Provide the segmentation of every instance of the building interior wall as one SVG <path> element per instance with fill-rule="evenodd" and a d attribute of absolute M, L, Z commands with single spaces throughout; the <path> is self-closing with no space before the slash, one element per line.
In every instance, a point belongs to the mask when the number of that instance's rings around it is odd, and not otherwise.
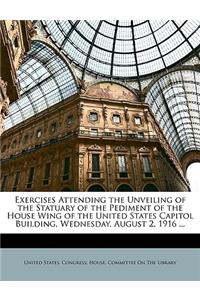
<path fill-rule="evenodd" d="M 143 191 L 147 185 L 159 191 L 167 191 L 171 190 L 184 191 L 189 189 L 188 184 L 183 175 L 180 164 L 149 109 L 148 105 L 141 101 L 139 97 L 132 93 L 132 98 L 116 99 L 115 89 L 127 92 L 125 87 L 114 84 L 114 93 L 104 98 L 94 97 L 95 85 L 84 94 L 78 94 L 33 117 L 6 131 L 2 137 L 2 180 L 3 190 L 10 191 L 15 190 L 24 191 L 60 191 L 64 190 L 79 191 L 87 191 L 96 185 L 100 187 L 105 191 L 115 191 L 121 188 L 136 191 Z M 93 170 L 93 155 L 99 156 L 99 170 Z M 146 172 L 144 168 L 144 157 L 148 157 L 150 171 Z M 47 164 L 51 164 L 49 172 L 45 179 L 45 169 Z M 30 168 L 34 168 L 33 179 L 29 180 Z M 68 164 L 66 172 L 64 165 L 68 157 Z M 16 173 L 20 178 L 16 184 Z M 111 84 L 107 82 L 107 87 Z M 123 172 L 119 171 L 121 167 Z"/>

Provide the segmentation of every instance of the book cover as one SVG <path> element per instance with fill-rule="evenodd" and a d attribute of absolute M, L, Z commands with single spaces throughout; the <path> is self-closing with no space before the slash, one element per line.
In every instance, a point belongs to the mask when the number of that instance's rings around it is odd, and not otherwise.
<path fill-rule="evenodd" d="M 199 131 L 200 119 L 199 111 L 200 61 L 200 22 L 196 20 L 111 20 L 1 20 L 1 77 L 0 81 L 1 95 L 0 103 L 1 159 L 1 199 L 0 203 L 1 227 L 1 280 L 7 281 L 199 281 L 200 273 L 200 224 L 198 192 L 192 192 L 187 173 L 188 167 L 196 161 L 197 167 L 194 176 L 199 177 L 200 145 Z"/>

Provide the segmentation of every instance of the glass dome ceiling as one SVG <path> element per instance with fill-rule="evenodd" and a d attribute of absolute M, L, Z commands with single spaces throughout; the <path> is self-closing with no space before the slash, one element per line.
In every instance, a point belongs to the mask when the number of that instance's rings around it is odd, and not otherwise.
<path fill-rule="evenodd" d="M 10 105 L 9 114 L 5 121 L 5 129 L 8 129 L 34 115 L 77 93 L 78 89 L 76 82 L 69 68 L 63 60 L 50 48 L 45 44 L 38 41 L 32 41 L 31 50 L 27 53 L 22 65 L 18 70 L 17 75 L 21 90 L 21 94 L 19 99 Z"/>
<path fill-rule="evenodd" d="M 72 61 L 83 69 L 83 78 L 86 70 L 103 76 L 114 78 L 140 78 L 154 73 L 167 68 L 182 60 L 192 53 L 199 57 L 197 48 L 200 44 L 200 21 L 139 21 L 135 20 L 123 21 L 119 20 L 115 21 L 93 21 L 95 20 L 87 21 L 81 20 L 69 21 L 41 21 L 48 35 L 61 51 Z"/>
<path fill-rule="evenodd" d="M 171 72 L 168 74 L 163 76 L 154 83 L 147 94 L 146 101 L 152 110 L 166 137 L 179 158 L 180 158 L 186 153 L 193 150 L 200 150 L 200 72 L 190 69 L 184 69 Z"/>

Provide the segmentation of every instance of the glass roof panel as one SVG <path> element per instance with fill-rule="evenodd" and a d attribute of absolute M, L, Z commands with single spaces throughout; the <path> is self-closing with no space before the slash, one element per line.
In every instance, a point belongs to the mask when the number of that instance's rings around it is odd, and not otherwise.
<path fill-rule="evenodd" d="M 139 39 L 136 39 L 135 42 L 136 48 L 138 53 L 140 53 L 139 51 L 143 51 L 142 53 L 146 53 L 145 52 L 144 50 L 148 49 L 152 47 L 155 47 L 156 45 L 155 39 L 153 35 L 151 33 L 150 35 L 143 37 Z"/>
<path fill-rule="evenodd" d="M 133 75 L 135 71 L 136 73 L 136 68 L 131 66 L 132 67 L 127 66 L 129 67 L 121 66 L 123 67 L 119 66 L 114 66 L 113 69 L 113 75 L 116 76 L 120 76 L 120 74 L 124 75 L 125 77 L 127 73 L 131 78 L 132 73 Z"/>
<path fill-rule="evenodd" d="M 77 31 L 85 36 L 85 38 L 90 40 L 93 39 L 93 38 L 95 34 L 95 28 L 91 27 L 88 23 L 84 21 L 80 21 L 76 27 L 76 29 Z"/>
<path fill-rule="evenodd" d="M 76 56 L 78 60 L 79 60 L 82 65 L 83 66 L 86 60 L 86 54 L 84 54 L 77 49 L 75 48 L 74 47 L 69 41 L 67 41 L 64 48 L 64 53 L 66 54 L 67 52 L 68 57 L 72 59 L 73 61 L 73 57 Z"/>
<path fill-rule="evenodd" d="M 200 84 L 200 73 L 193 70 L 178 70 L 180 71 L 175 71 L 163 76 L 153 84 L 147 94 L 146 101 L 150 106 L 156 118 L 177 155 L 180 159 L 187 151 L 194 150 L 200 150 L 200 101 L 199 103 L 197 88 Z"/>
<path fill-rule="evenodd" d="M 95 45 L 101 48 L 107 47 L 106 48 L 107 50 L 111 52 L 112 52 L 113 44 L 113 39 L 112 39 L 100 34 L 99 33 L 96 37 L 95 41 Z M 95 47 L 94 45 L 93 49 Z"/>
<path fill-rule="evenodd" d="M 135 64 L 135 60 L 131 54 L 115 54 L 114 57 L 114 62 L 112 62 L 116 65 L 133 65 Z"/>
<path fill-rule="evenodd" d="M 137 26 L 134 27 L 134 33 L 135 39 L 139 39 L 145 36 L 149 36 L 147 35 L 151 34 L 151 30 L 148 22 L 146 21 L 142 23 Z"/>
<path fill-rule="evenodd" d="M 155 37 L 158 42 L 159 43 L 164 42 L 169 39 L 166 38 L 173 36 L 173 40 L 174 38 L 173 34 L 176 32 L 176 29 L 174 25 L 171 21 L 167 21 L 169 22 L 166 22 L 164 26 L 161 27 L 157 30 L 155 30 Z M 167 35 L 166 37 L 166 33 L 167 31 Z"/>
<path fill-rule="evenodd" d="M 185 23 L 182 27 L 182 29 L 184 33 L 187 38 L 191 36 L 195 31 L 196 30 L 198 29 L 199 25 L 197 21 L 192 21 L 194 22 L 187 24 L 189 23 Z"/>
<path fill-rule="evenodd" d="M 195 47 L 199 45 L 200 33 L 200 26 L 197 31 L 193 33 L 189 39 L 189 42 L 193 45 L 191 46 Z"/>
<path fill-rule="evenodd" d="M 114 37 L 115 30 L 115 26 L 116 22 L 115 22 L 114 26 L 110 24 L 109 24 L 106 22 L 102 22 L 101 26 L 99 30 L 99 33 L 104 34 L 104 35 L 113 39 Z M 98 20 L 97 22 L 99 22 Z M 90 24 L 90 21 L 89 22 Z"/>
<path fill-rule="evenodd" d="M 120 27 L 118 26 L 117 34 L 116 39 L 127 40 L 132 40 L 132 31 L 129 23 L 129 27 L 123 28 L 125 27 Z"/>
<path fill-rule="evenodd" d="M 111 57 L 112 53 L 105 51 L 103 51 L 96 47 L 93 47 L 91 53 L 91 57 L 89 58 L 94 59 L 92 58 L 99 60 L 101 62 L 102 62 L 101 57 L 102 53 L 104 56 L 104 61 L 105 63 L 109 63 L 110 66 L 111 62 Z"/>
<path fill-rule="evenodd" d="M 5 129 L 9 129 L 11 127 L 49 107 L 77 93 L 78 91 L 77 85 L 73 76 L 70 70 L 64 61 L 50 48 L 46 45 L 38 41 L 33 41 L 31 49 L 26 56 L 23 63 L 17 73 L 18 80 L 21 87 L 21 95 L 18 100 L 10 105 L 10 113 L 5 122 Z"/>
<path fill-rule="evenodd" d="M 54 42 L 59 48 L 64 50 L 65 55 L 76 64 L 89 71 L 100 75 L 119 78 L 131 78 L 133 79 L 155 73 L 168 67 L 182 60 L 189 54 L 196 53 L 196 48 L 200 46 L 200 21 L 183 21 L 165 20 L 161 21 L 147 20 L 119 20 L 80 21 L 76 20 L 74 21 L 42 21 L 43 26 Z M 126 67 L 127 63 L 131 65 L 139 64 L 136 68 L 132 68 L 131 73 Z M 113 64 L 120 65 L 122 71 L 121 75 Z M 101 66 L 109 62 L 110 67 L 106 66 L 105 71 Z M 98 57 L 98 60 L 90 61 Z M 125 56 L 129 57 L 126 60 Z"/>

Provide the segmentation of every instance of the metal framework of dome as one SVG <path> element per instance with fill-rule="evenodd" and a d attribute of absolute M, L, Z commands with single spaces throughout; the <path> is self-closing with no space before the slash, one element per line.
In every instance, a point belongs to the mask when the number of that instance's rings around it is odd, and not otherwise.
<path fill-rule="evenodd" d="M 20 98 L 10 105 L 10 115 L 5 121 L 5 129 L 9 129 L 30 117 L 77 93 L 79 89 L 76 80 L 67 63 L 58 52 L 63 53 L 72 61 L 83 69 L 83 78 L 86 71 L 101 75 L 108 78 L 125 79 L 136 79 L 140 82 L 147 75 L 153 78 L 152 74 L 165 70 L 157 79 L 152 81 L 145 100 L 149 105 L 173 149 L 179 158 L 191 150 L 200 150 L 200 72 L 196 67 L 180 66 L 176 69 L 170 67 L 178 64 L 190 56 L 199 58 L 200 36 L 200 21 L 195 21 L 40 21 L 55 45 L 55 51 L 46 44 L 40 41 L 32 41 L 32 46 L 17 74 L 21 90 Z"/>
<path fill-rule="evenodd" d="M 192 54 L 199 57 L 198 47 L 200 43 L 200 21 L 148 21 L 137 21 L 133 20 L 125 21 L 118 20 L 114 21 L 86 21 L 82 20 L 66 21 L 41 21 L 48 35 L 61 51 L 72 61 L 83 69 L 83 78 L 86 70 L 95 74 L 113 78 L 137 78 L 138 80 L 146 76 L 168 68 L 170 66 L 182 61 Z"/>
<path fill-rule="evenodd" d="M 166 137 L 179 158 L 180 158 L 186 153 L 193 150 L 200 150 L 200 72 L 196 71 L 192 69 L 186 69 L 173 71 L 163 76 L 154 83 L 147 94 L 146 101 L 150 106 Z"/>
<path fill-rule="evenodd" d="M 21 95 L 18 100 L 10 105 L 9 116 L 5 122 L 5 129 L 8 129 L 13 126 L 42 111 L 69 97 L 78 92 L 78 87 L 71 71 L 63 60 L 50 48 L 45 44 L 38 41 L 33 41 L 32 44 L 31 49 L 26 56 L 23 63 L 18 72 L 18 78 L 21 89 Z"/>

